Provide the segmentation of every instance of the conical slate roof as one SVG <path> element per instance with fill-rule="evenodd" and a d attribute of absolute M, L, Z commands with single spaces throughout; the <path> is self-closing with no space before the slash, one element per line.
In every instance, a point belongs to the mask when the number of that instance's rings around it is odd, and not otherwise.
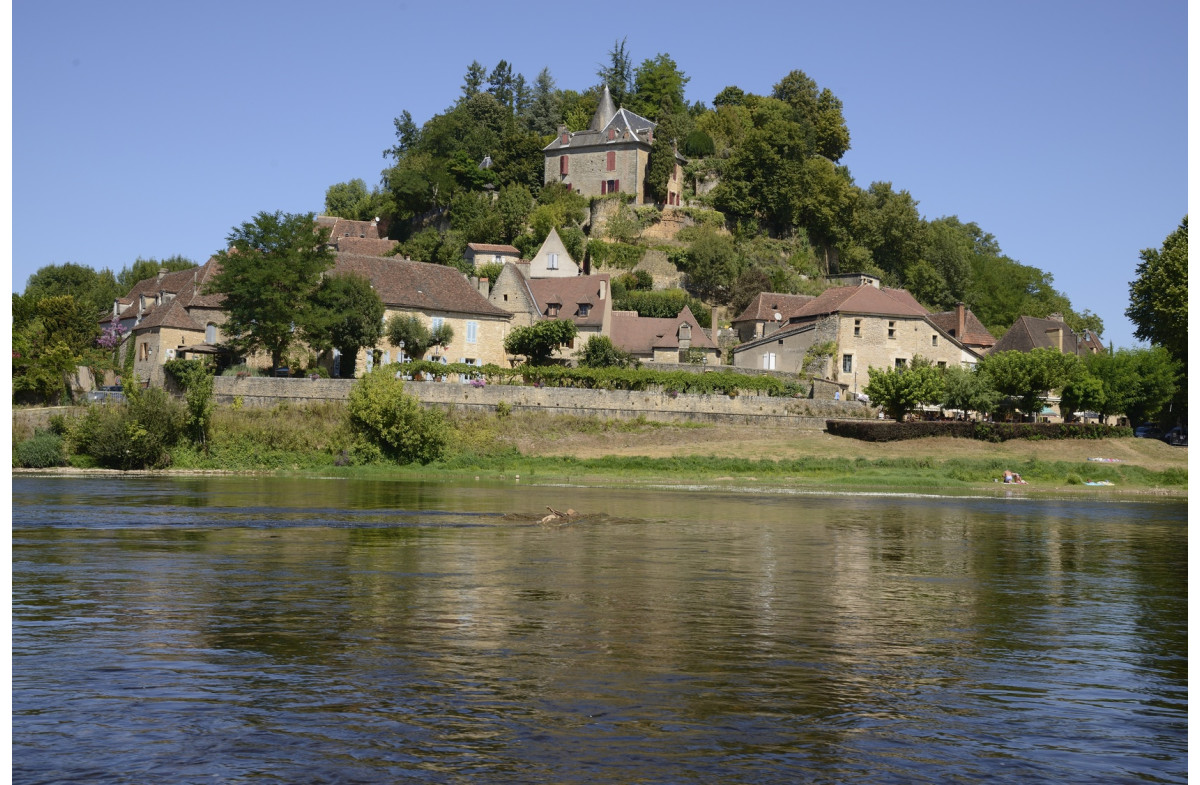
<path fill-rule="evenodd" d="M 607 85 L 604 85 L 597 109 L 589 125 L 588 130 L 595 131 L 603 131 L 615 115 L 617 110 Z"/>

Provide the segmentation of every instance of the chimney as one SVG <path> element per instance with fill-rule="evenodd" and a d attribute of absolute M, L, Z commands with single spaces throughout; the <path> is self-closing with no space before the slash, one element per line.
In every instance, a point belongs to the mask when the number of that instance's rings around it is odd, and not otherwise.
<path fill-rule="evenodd" d="M 1063 328 L 1059 327 L 1054 327 L 1046 330 L 1046 333 L 1051 336 L 1050 341 L 1052 346 L 1054 346 L 1061 353 L 1063 349 Z"/>
<path fill-rule="evenodd" d="M 602 301 L 606 299 L 607 291 L 607 280 L 601 279 L 599 283 L 599 299 Z"/>
<path fill-rule="evenodd" d="M 114 318 L 119 317 L 119 299 L 114 297 L 113 305 L 112 314 Z"/>
<path fill-rule="evenodd" d="M 957 302 L 955 307 L 957 330 L 955 337 L 961 342 L 965 333 L 965 304 L 961 302 Z"/>
<path fill-rule="evenodd" d="M 476 282 L 478 291 L 483 297 L 487 298 L 490 293 L 490 283 L 488 277 L 479 277 Z"/>
<path fill-rule="evenodd" d="M 157 276 L 157 280 L 160 281 L 164 278 L 167 273 L 167 269 L 161 265 L 158 271 Z"/>

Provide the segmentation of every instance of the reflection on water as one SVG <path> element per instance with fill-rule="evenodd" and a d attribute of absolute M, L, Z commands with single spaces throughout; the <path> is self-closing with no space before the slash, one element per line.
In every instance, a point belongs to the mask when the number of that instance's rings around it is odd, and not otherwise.
<path fill-rule="evenodd" d="M 513 483 L 448 484 L 227 478 L 63 480 L 17 477 L 13 484 L 13 773 L 17 782 L 797 782 L 1186 782 L 1186 505 L 757 495 L 524 487 Z M 594 514 L 584 525 L 549 528 L 513 520 L 510 512 L 534 518 L 548 505 Z"/>

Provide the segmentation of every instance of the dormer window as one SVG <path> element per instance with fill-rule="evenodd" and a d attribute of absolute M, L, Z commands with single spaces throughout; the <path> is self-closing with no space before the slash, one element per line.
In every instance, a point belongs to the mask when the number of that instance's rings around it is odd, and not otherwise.
<path fill-rule="evenodd" d="M 580 303 L 578 306 L 578 315 L 581 317 L 586 317 L 590 314 L 591 304 L 585 303 Z"/>

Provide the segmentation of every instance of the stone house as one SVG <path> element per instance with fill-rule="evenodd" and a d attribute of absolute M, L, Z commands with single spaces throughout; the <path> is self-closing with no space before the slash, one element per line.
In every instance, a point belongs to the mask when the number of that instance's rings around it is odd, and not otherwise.
<path fill-rule="evenodd" d="M 1099 337 L 1090 330 L 1086 330 L 1081 334 L 1077 334 L 1066 325 L 1062 314 L 1055 313 L 1046 318 L 1021 316 L 990 349 L 992 353 L 1012 350 L 1028 352 L 1035 348 L 1050 348 L 1066 354 L 1081 355 L 1101 353 L 1105 348 Z"/>
<path fill-rule="evenodd" d="M 987 353 L 997 341 L 965 304 L 960 302 L 956 304 L 955 310 L 930 314 L 929 319 L 943 331 L 980 355 Z"/>
<path fill-rule="evenodd" d="M 867 283 L 859 286 L 831 288 L 793 313 L 780 329 L 737 346 L 733 351 L 733 366 L 802 373 L 805 355 L 815 346 L 827 346 L 832 349 L 813 370 L 814 375 L 847 385 L 856 393 L 868 383 L 867 369 L 903 367 L 918 355 L 940 366 L 967 366 L 979 362 L 979 353 L 965 346 L 928 318 L 930 314 L 906 290 L 883 288 Z"/>
<path fill-rule="evenodd" d="M 160 271 L 156 277 L 139 281 L 127 295 L 114 301 L 113 313 L 101 321 L 102 329 L 116 321 L 129 334 L 121 347 L 122 357 L 132 346 L 134 353 L 133 372 L 137 378 L 157 384 L 162 384 L 164 362 L 177 357 L 219 354 L 218 344 L 224 339 L 221 328 L 227 317 L 221 306 L 221 295 L 203 295 L 202 289 L 220 269 L 216 261 L 211 258 L 206 264 L 176 272 Z"/>
<path fill-rule="evenodd" d="M 544 148 L 544 180 L 545 184 L 562 183 L 584 196 L 593 197 L 619 193 L 632 195 L 635 205 L 652 202 L 646 192 L 646 176 L 656 123 L 625 109 L 616 107 L 606 85 L 602 92 L 598 107 L 587 129 L 573 133 L 561 126 L 554 140 Z M 669 180 L 667 205 L 681 205 L 682 185 L 682 168 L 687 161 L 676 153 L 676 164 Z"/>
<path fill-rule="evenodd" d="M 356 254 L 382 256 L 392 251 L 398 243 L 389 239 L 382 231 L 379 218 L 369 221 L 359 221 L 330 216 L 316 216 L 314 220 L 318 227 L 328 228 L 330 232 L 328 244 L 334 251 Z"/>
<path fill-rule="evenodd" d="M 477 243 L 468 243 L 463 257 L 476 269 L 489 264 L 503 264 L 520 261 L 520 251 L 512 245 Z"/>
<path fill-rule="evenodd" d="M 581 267 L 570 255 L 556 230 L 552 227 L 547 237 L 528 265 L 523 265 L 519 268 L 531 279 L 572 277 L 579 276 L 581 272 Z"/>
<path fill-rule="evenodd" d="M 531 289 L 529 278 L 516 263 L 506 263 L 493 283 L 481 278 L 477 284 L 482 294 L 486 286 L 488 291 L 487 298 L 489 303 L 514 315 L 512 326 L 529 326 L 540 317 L 541 310 Z"/>
<path fill-rule="evenodd" d="M 719 364 L 720 350 L 700 324 L 687 306 L 674 318 L 641 317 L 634 311 L 617 311 L 612 314 L 612 324 L 611 339 L 616 346 L 643 361 L 666 363 L 693 363 L 713 365 Z"/>
<path fill-rule="evenodd" d="M 432 328 L 445 324 L 453 329 L 453 338 L 449 346 L 432 348 L 424 359 L 480 365 L 491 363 L 501 364 L 507 359 L 502 345 L 513 321 L 512 314 L 489 303 L 486 297 L 458 270 L 447 266 L 399 259 L 339 253 L 331 274 L 354 273 L 367 278 L 384 303 L 384 325 L 395 315 L 415 315 Z M 380 344 L 373 348 L 379 351 L 381 363 L 399 362 L 402 357 L 402 347 L 392 345 L 385 335 Z M 370 348 L 363 348 L 356 362 L 356 372 L 361 373 L 370 369 L 375 361 Z M 406 359 L 416 359 L 404 352 Z"/>
<path fill-rule="evenodd" d="M 764 292 L 758 294 L 741 314 L 732 321 L 732 326 L 736 331 L 741 342 L 745 342 L 762 337 L 768 332 L 775 330 L 787 323 L 792 314 L 816 297 L 811 295 L 787 294 Z"/>

